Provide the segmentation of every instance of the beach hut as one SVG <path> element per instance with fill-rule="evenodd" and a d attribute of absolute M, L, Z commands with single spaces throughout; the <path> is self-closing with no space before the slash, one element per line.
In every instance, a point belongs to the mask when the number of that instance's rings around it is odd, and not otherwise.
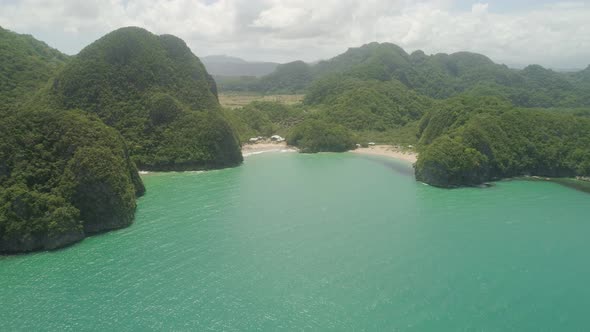
<path fill-rule="evenodd" d="M 282 137 L 278 135 L 274 135 L 272 136 L 271 137 L 271 141 L 278 142 L 282 142 L 286 140 Z"/>

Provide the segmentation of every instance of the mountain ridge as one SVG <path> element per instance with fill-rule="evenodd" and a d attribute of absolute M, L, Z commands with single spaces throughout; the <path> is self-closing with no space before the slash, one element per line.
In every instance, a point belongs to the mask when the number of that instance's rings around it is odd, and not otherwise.
<path fill-rule="evenodd" d="M 530 65 L 520 70 L 496 63 L 484 55 L 471 52 L 439 53 L 428 55 L 419 50 L 409 54 L 402 48 L 394 44 L 374 42 L 351 48 L 341 54 L 313 65 L 306 64 L 299 67 L 297 71 L 285 71 L 284 67 L 298 62 L 293 62 L 280 66 L 272 73 L 254 80 L 233 81 L 223 85 L 222 91 L 253 91 L 267 94 L 272 93 L 304 93 L 313 82 L 330 75 L 339 74 L 360 79 L 373 79 L 381 81 L 398 80 L 408 87 L 426 96 L 438 99 L 444 99 L 464 93 L 475 95 L 493 95 L 509 99 L 516 105 L 527 107 L 563 107 L 590 106 L 589 102 L 583 97 L 590 89 L 586 84 L 580 84 L 587 70 L 576 72 L 561 73 L 535 65 Z M 280 86 L 266 84 L 270 82 L 281 82 Z M 302 79 L 302 73 L 306 73 Z"/>
<path fill-rule="evenodd" d="M 224 76 L 233 77 L 248 76 L 259 77 L 267 75 L 273 72 L 280 64 L 275 62 L 261 61 L 249 61 L 236 57 L 224 55 L 211 55 L 209 56 L 201 57 L 201 60 L 211 75 L 216 76 Z"/>

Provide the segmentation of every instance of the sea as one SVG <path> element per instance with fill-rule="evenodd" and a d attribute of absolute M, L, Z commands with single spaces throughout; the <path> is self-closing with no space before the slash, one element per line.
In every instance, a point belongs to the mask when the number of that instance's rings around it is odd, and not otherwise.
<path fill-rule="evenodd" d="M 371 157 L 348 153 L 328 154 L 267 153 L 249 156 L 241 167 L 204 172 L 152 173 L 142 175 L 148 193 L 139 200 L 134 224 L 128 228 L 90 237 L 79 243 L 57 251 L 0 257 L 0 329 L 4 331 L 302 331 L 586 331 L 590 330 L 590 195 L 549 182 L 500 181 L 487 188 L 440 189 L 415 181 L 411 164 L 383 157 Z"/>

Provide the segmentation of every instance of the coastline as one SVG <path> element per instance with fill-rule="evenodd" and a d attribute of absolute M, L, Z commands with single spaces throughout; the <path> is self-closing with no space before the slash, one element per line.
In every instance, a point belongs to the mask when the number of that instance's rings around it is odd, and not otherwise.
<path fill-rule="evenodd" d="M 349 152 L 358 154 L 369 155 L 383 156 L 405 161 L 407 162 L 414 163 L 417 161 L 418 154 L 414 152 L 410 151 L 405 151 L 400 148 L 396 146 L 388 145 L 375 145 L 370 147 L 364 148 L 358 148 L 354 150 L 350 150 Z"/>
<path fill-rule="evenodd" d="M 579 191 L 584 192 L 590 194 L 590 182 L 586 180 L 582 177 L 572 178 L 556 178 L 533 176 L 527 176 L 521 177 L 514 178 L 518 180 L 531 181 L 537 181 L 550 182 Z"/>
<path fill-rule="evenodd" d="M 287 146 L 286 142 L 278 142 L 276 143 L 262 143 L 248 144 L 244 144 L 241 149 L 243 157 L 245 158 L 249 156 L 263 153 L 272 152 L 298 152 L 298 148 Z"/>
<path fill-rule="evenodd" d="M 358 149 L 347 151 L 356 154 L 368 155 L 383 156 L 408 162 L 413 163 L 417 162 L 417 153 L 410 151 L 404 151 L 399 147 L 391 145 L 377 145 L 365 148 L 356 148 Z M 244 144 L 242 147 L 242 154 L 245 158 L 252 155 L 269 152 L 299 152 L 297 148 L 287 145 L 285 141 L 278 143 L 266 143 Z"/>
<path fill-rule="evenodd" d="M 388 145 L 376 145 L 365 148 L 356 148 L 358 149 L 347 151 L 352 153 L 364 155 L 382 156 L 412 163 L 416 163 L 418 154 L 410 151 L 405 151 L 396 146 Z M 286 153 L 287 152 L 298 152 L 299 150 L 295 147 L 289 146 L 284 142 L 264 142 L 266 143 L 244 144 L 241 149 L 242 155 L 245 159 L 249 156 L 265 153 L 274 152 Z M 147 175 L 152 174 L 155 172 L 140 170 L 137 172 L 141 175 Z M 205 170 L 201 170 L 199 171 L 192 171 L 199 173 Z"/>
<path fill-rule="evenodd" d="M 247 158 L 248 156 L 255 155 L 270 152 L 296 152 L 300 151 L 295 147 L 287 146 L 286 142 L 268 142 L 266 143 L 244 144 L 241 149 L 242 157 Z M 138 172 L 140 176 L 150 175 L 156 173 L 162 173 L 151 171 L 139 170 Z M 195 171 L 184 171 L 187 172 L 200 173 L 212 170 L 197 170 Z"/>

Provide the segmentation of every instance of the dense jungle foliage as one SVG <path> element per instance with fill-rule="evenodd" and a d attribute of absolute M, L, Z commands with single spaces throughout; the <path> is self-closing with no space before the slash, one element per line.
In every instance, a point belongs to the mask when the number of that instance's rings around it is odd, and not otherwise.
<path fill-rule="evenodd" d="M 224 114 L 238 134 L 239 138 L 241 142 L 248 142 L 249 138 L 261 136 L 265 137 L 269 137 L 274 134 L 285 136 L 293 126 L 304 120 L 307 116 L 305 109 L 300 106 L 291 106 L 276 102 L 264 102 L 258 101 L 251 103 L 245 107 L 233 109 L 225 109 Z"/>
<path fill-rule="evenodd" d="M 309 90 L 302 105 L 284 105 L 279 103 L 255 102 L 245 107 L 225 111 L 232 124 L 238 133 L 242 142 L 247 142 L 250 137 L 269 136 L 275 133 L 286 136 L 295 125 L 307 119 L 315 119 L 335 127 L 343 127 L 355 133 L 356 143 L 366 143 L 370 141 L 378 141 L 384 143 L 416 144 L 417 122 L 423 114 L 433 107 L 434 102 L 431 98 L 422 96 L 408 89 L 397 81 L 381 82 L 373 80 L 365 81 L 353 78 L 343 78 L 339 75 L 332 75 L 314 83 Z"/>
<path fill-rule="evenodd" d="M 58 248 L 80 240 L 89 234 L 127 226 L 132 222 L 135 209 L 135 198 L 145 192 L 135 165 L 151 170 L 188 170 L 225 167 L 239 164 L 242 160 L 238 138 L 219 107 L 215 82 L 207 73 L 199 60 L 180 39 L 169 35 L 157 36 L 139 28 L 123 28 L 106 35 L 73 57 L 67 57 L 30 37 L 0 29 L 0 105 L 0 252 L 18 252 Z"/>
<path fill-rule="evenodd" d="M 416 168 L 417 179 L 437 186 L 448 187 L 479 184 L 487 181 L 510 177 L 529 175 L 548 177 L 563 177 L 586 176 L 590 174 L 590 119 L 577 116 L 573 114 L 546 110 L 522 109 L 514 108 L 506 101 L 491 97 L 457 97 L 425 115 L 419 126 L 420 152 Z"/>
<path fill-rule="evenodd" d="M 130 159 L 123 139 L 115 130 L 106 126 L 96 117 L 73 111 L 44 110 L 40 111 L 22 111 L 0 119 L 0 252 L 17 252 L 58 248 L 83 239 L 88 234 L 128 226 L 133 220 L 136 197 L 143 194 L 144 188 L 134 164 Z"/>
<path fill-rule="evenodd" d="M 49 104 L 54 108 L 79 109 L 98 115 L 106 124 L 117 129 L 127 141 L 131 157 L 140 169 L 153 170 L 191 170 L 232 166 L 238 165 L 242 160 L 239 143 L 232 129 L 222 114 L 217 99 L 216 84 L 197 57 L 193 54 L 183 41 L 171 35 L 157 36 L 143 29 L 131 27 L 117 30 L 108 34 L 87 47 L 71 60 L 42 94 L 35 99 L 34 106 Z"/>
<path fill-rule="evenodd" d="M 297 125 L 292 129 L 287 137 L 287 144 L 300 148 L 300 152 L 306 153 L 329 152 L 344 152 L 355 148 L 356 139 L 350 130 L 340 125 L 337 125 L 316 119 L 307 119 Z"/>
<path fill-rule="evenodd" d="M 29 98 L 63 67 L 68 60 L 67 56 L 28 35 L 21 35 L 2 28 L 0 26 L 0 112 L 7 111 Z"/>

